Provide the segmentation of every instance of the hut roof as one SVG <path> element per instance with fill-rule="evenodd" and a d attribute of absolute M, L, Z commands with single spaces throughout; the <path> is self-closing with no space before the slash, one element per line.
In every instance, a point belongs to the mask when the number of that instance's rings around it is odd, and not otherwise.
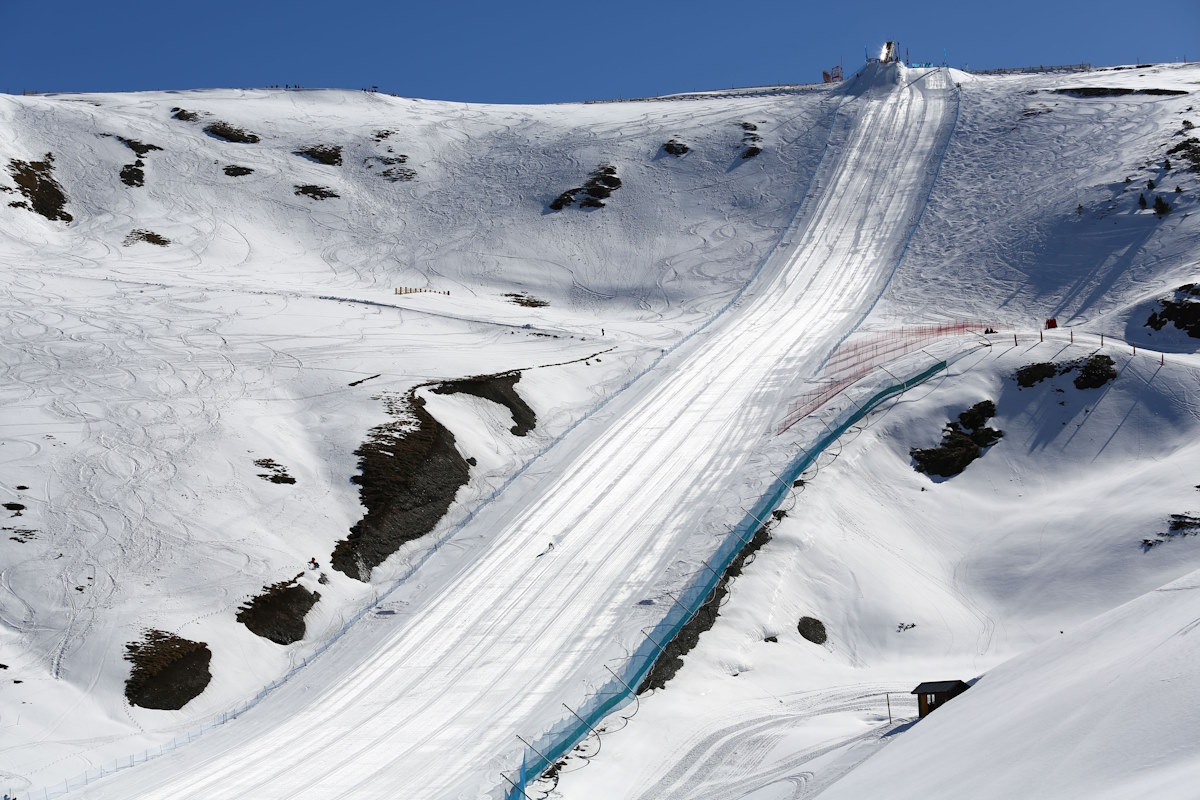
<path fill-rule="evenodd" d="M 949 681 L 923 682 L 914 689 L 910 694 L 937 694 L 956 690 L 960 688 L 965 689 L 970 686 L 961 680 L 951 680 Z"/>

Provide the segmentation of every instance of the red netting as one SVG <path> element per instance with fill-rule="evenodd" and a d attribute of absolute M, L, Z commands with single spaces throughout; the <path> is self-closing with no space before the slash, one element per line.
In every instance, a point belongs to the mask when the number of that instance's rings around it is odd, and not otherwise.
<path fill-rule="evenodd" d="M 882 366 L 900 357 L 918 350 L 932 342 L 952 336 L 984 332 L 988 325 L 969 321 L 904 327 L 894 330 L 867 334 L 842 344 L 830 357 L 816 386 L 798 397 L 789 404 L 787 413 L 776 434 L 781 434 L 877 367 Z"/>

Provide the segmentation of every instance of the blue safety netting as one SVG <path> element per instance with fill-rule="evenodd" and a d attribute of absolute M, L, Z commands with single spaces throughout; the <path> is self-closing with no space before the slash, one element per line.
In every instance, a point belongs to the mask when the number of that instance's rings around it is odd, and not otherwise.
<path fill-rule="evenodd" d="M 712 569 L 703 569 L 691 584 L 682 591 L 664 618 L 654 626 L 623 667 L 572 715 L 567 715 L 531 743 L 532 747 L 524 753 L 522 767 L 505 800 L 524 800 L 517 788 L 537 779 L 590 733 L 610 713 L 633 700 L 633 693 L 649 672 L 662 647 L 672 640 L 708 599 L 732 561 L 790 492 L 794 481 L 815 462 L 819 455 L 848 430 L 884 401 L 923 382 L 947 367 L 947 361 L 939 361 L 918 374 L 878 391 L 865 400 L 842 412 L 810 449 L 804 450 L 789 464 L 779 478 L 723 540 L 710 562 Z"/>

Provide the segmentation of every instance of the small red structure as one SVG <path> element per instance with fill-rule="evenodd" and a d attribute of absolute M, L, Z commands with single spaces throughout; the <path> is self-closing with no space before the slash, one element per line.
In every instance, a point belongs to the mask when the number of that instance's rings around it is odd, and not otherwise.
<path fill-rule="evenodd" d="M 1047 318 L 1045 324 L 1045 329 L 1055 329 L 1058 327 L 1056 318 Z"/>

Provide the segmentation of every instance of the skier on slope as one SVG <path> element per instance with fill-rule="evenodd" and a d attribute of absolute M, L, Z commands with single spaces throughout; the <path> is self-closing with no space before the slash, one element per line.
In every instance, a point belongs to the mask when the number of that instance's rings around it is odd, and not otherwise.
<path fill-rule="evenodd" d="M 550 552 L 554 549 L 554 545 L 553 541 L 548 543 L 548 547 L 534 558 L 539 558 L 545 555 Z"/>

